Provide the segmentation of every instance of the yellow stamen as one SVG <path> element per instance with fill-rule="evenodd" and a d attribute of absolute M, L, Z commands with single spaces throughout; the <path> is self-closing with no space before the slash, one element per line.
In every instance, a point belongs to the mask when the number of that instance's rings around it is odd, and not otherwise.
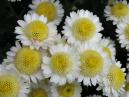
<path fill-rule="evenodd" d="M 94 77 L 99 74 L 100 74 L 103 69 L 104 62 L 103 58 L 97 51 L 91 50 L 87 50 L 83 52 L 82 52 L 80 56 L 81 66 L 80 65 L 81 73 L 82 75 L 90 77 Z"/>
<path fill-rule="evenodd" d="M 37 50 L 33 50 L 28 47 L 24 47 L 22 48 L 17 52 L 15 61 L 15 65 L 18 70 L 22 73 L 29 75 L 33 75 L 32 74 L 37 72 L 39 70 L 41 66 L 41 58 L 42 60 L 40 52 Z"/>
<path fill-rule="evenodd" d="M 77 20 L 76 20 L 73 25 L 72 28 L 74 37 L 78 40 L 81 41 L 85 41 L 90 39 L 95 35 L 96 31 L 96 27 L 94 23 L 90 20 L 86 18 L 82 18 Z"/>
<path fill-rule="evenodd" d="M 55 54 L 54 54 L 51 59 L 51 67 L 54 72 L 58 74 L 65 74 L 69 73 L 71 69 L 72 63 L 71 57 L 66 53 L 62 52 L 60 52 Z"/>
<path fill-rule="evenodd" d="M 37 88 L 39 89 L 34 89 L 29 93 L 28 97 L 48 97 L 48 96 L 47 92 L 43 89 Z"/>
<path fill-rule="evenodd" d="M 106 52 L 110 58 L 112 58 L 112 54 L 111 50 L 107 47 L 105 47 L 103 48 L 104 52 Z"/>
<path fill-rule="evenodd" d="M 127 82 L 125 88 L 126 91 L 129 91 L 129 82 Z"/>
<path fill-rule="evenodd" d="M 9 75 L 1 75 L 0 78 L 0 97 L 17 97 L 20 89 L 20 85 L 17 79 L 18 78 L 13 77 L 15 76 Z"/>
<path fill-rule="evenodd" d="M 122 3 L 118 3 L 114 5 L 111 9 L 112 14 L 119 19 L 119 18 L 127 16 L 129 12 L 129 8 L 127 7 L 128 6 Z"/>
<path fill-rule="evenodd" d="M 73 97 L 74 96 L 76 91 L 75 92 L 76 86 L 75 84 L 66 84 L 62 86 L 58 86 L 57 89 L 58 93 L 60 97 Z"/>
<path fill-rule="evenodd" d="M 108 77 L 107 75 L 109 82 L 110 80 L 110 85 L 116 90 L 118 90 L 124 85 L 125 81 L 125 76 L 122 70 L 118 67 L 114 65 L 109 69 Z"/>
<path fill-rule="evenodd" d="M 129 24 L 127 24 L 127 26 L 125 28 L 124 33 L 127 40 L 129 41 Z"/>
<path fill-rule="evenodd" d="M 31 22 L 25 27 L 24 32 L 29 39 L 37 40 L 38 41 L 42 41 L 46 39 L 47 39 L 48 35 L 48 26 L 44 23 L 40 21 L 36 20 L 38 21 L 35 21 Z"/>
<path fill-rule="evenodd" d="M 36 10 L 35 10 L 37 14 L 41 15 L 45 15 L 43 16 L 47 17 L 49 22 L 55 20 L 55 19 L 57 16 L 57 11 L 54 4 L 50 2 L 44 2 L 40 3 L 37 7 Z"/>

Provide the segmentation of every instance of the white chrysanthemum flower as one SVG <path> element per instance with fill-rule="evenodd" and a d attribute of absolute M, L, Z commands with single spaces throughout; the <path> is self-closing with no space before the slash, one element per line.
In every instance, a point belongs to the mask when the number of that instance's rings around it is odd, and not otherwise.
<path fill-rule="evenodd" d="M 126 79 L 125 92 L 121 97 L 129 97 L 129 74 L 128 72 Z"/>
<path fill-rule="evenodd" d="M 29 92 L 29 87 L 30 87 L 29 85 L 30 83 L 23 79 L 19 77 L 19 76 L 15 71 L 11 70 L 7 70 L 5 66 L 4 69 L 1 65 L 0 68 L 1 69 L 0 72 L 0 97 L 27 97 L 27 93 Z"/>
<path fill-rule="evenodd" d="M 66 44 L 67 42 L 64 36 L 62 36 L 59 34 L 54 38 L 55 42 L 54 40 L 53 45 L 62 44 Z M 51 46 L 52 46 L 52 45 L 51 44 Z"/>
<path fill-rule="evenodd" d="M 50 48 L 50 56 L 44 56 L 43 61 L 44 65 L 42 66 L 43 72 L 45 77 L 51 77 L 50 80 L 50 82 L 53 82 L 57 84 L 62 85 L 66 83 L 66 82 L 70 82 L 69 83 L 74 81 L 77 76 L 77 75 L 79 71 L 79 66 L 80 64 L 79 59 L 79 55 L 78 57 L 74 49 L 74 48 L 71 47 L 67 45 L 59 44 L 60 45 L 55 45 L 51 47 Z"/>
<path fill-rule="evenodd" d="M 102 47 L 104 52 L 107 53 L 107 54 L 111 60 L 112 59 L 115 60 L 116 52 L 114 41 L 113 41 L 109 38 L 104 38 L 100 40 L 99 43 L 100 43 Z"/>
<path fill-rule="evenodd" d="M 9 0 L 7 1 L 12 2 L 20 1 L 22 0 Z"/>
<path fill-rule="evenodd" d="M 98 87 L 98 91 L 99 90 L 103 89 L 103 94 L 109 97 L 120 97 L 118 96 L 123 95 L 125 90 L 124 91 L 125 81 L 125 72 L 124 74 L 125 70 L 123 67 L 121 70 L 121 66 L 120 62 L 116 62 L 116 63 L 113 62 L 109 69 L 107 70 L 109 71 L 105 71 L 104 74 L 104 75 L 101 80 L 103 82 L 99 84 L 101 86 Z"/>
<path fill-rule="evenodd" d="M 103 97 L 99 95 L 88 95 L 90 96 L 85 96 L 88 97 Z"/>
<path fill-rule="evenodd" d="M 71 12 L 69 17 L 66 18 L 64 29 L 62 32 L 68 41 L 68 43 L 73 44 L 83 43 L 86 42 L 91 41 L 95 42 L 100 39 L 102 35 L 99 33 L 97 32 L 101 32 L 99 31 L 103 30 L 102 24 L 99 22 L 99 18 L 95 15 L 92 14 L 94 13 L 87 11 L 89 10 L 78 10 L 76 14 L 76 12 Z"/>
<path fill-rule="evenodd" d="M 126 92 L 126 94 L 120 97 L 129 97 L 129 92 Z"/>
<path fill-rule="evenodd" d="M 96 86 L 95 85 L 100 82 L 102 74 L 104 73 L 102 72 L 105 72 L 107 68 L 110 64 L 110 61 L 108 56 L 104 52 L 101 47 L 101 45 L 94 44 L 88 43 L 84 44 L 82 44 L 78 46 L 78 50 L 80 58 L 81 63 L 80 66 L 80 72 L 78 76 L 78 81 L 81 82 L 83 81 L 84 85 L 90 86 L 92 85 Z"/>
<path fill-rule="evenodd" d="M 35 13 L 39 15 L 44 15 L 46 18 L 47 16 L 48 22 L 52 22 L 56 24 L 57 25 L 60 23 L 64 14 L 64 11 L 62 5 L 61 5 L 59 0 L 34 0 L 31 2 L 33 3 L 28 6 L 31 8 L 31 11 L 28 12 L 33 13 Z"/>
<path fill-rule="evenodd" d="M 21 46 L 17 41 L 16 43 L 16 47 L 12 47 L 10 51 L 7 52 L 7 59 L 4 59 L 4 60 L 3 64 L 7 64 L 8 69 L 16 70 L 19 75 L 24 78 L 28 80 L 28 81 L 32 80 L 31 81 L 36 83 L 37 81 L 37 79 L 43 79 L 43 75 L 42 73 L 41 66 L 43 62 L 42 63 L 42 58 L 44 53 L 43 53 L 38 50 L 29 48 L 30 47 L 26 46 L 21 47 Z"/>
<path fill-rule="evenodd" d="M 52 23 L 47 23 L 47 18 L 46 18 L 43 16 L 39 16 L 33 13 L 34 14 L 30 14 L 24 15 L 24 21 L 22 20 L 18 20 L 18 22 L 19 26 L 15 28 L 15 33 L 19 35 L 16 38 L 20 40 L 23 44 L 24 45 L 25 45 L 37 48 L 37 50 L 40 46 L 41 47 L 45 48 L 52 44 L 55 40 L 53 40 L 57 37 L 57 33 L 56 26 Z"/>
<path fill-rule="evenodd" d="M 31 85 L 31 89 L 29 93 L 28 92 L 28 97 L 52 97 L 50 91 L 50 86 L 47 86 L 46 88 L 46 83 L 45 85 L 43 81 L 45 80 L 42 80 L 37 83 L 38 84 L 32 83 Z"/>
<path fill-rule="evenodd" d="M 107 20 L 112 20 L 114 25 L 120 23 L 120 22 L 125 20 L 128 19 L 129 15 L 129 5 L 126 0 L 119 0 L 121 1 L 116 0 L 116 2 L 114 2 L 114 4 L 110 6 L 111 5 L 106 6 L 105 11 L 104 9 L 105 15 L 106 18 L 107 16 L 106 20 L 109 21 Z"/>
<path fill-rule="evenodd" d="M 123 21 L 125 22 L 122 22 L 117 25 L 117 29 L 116 30 L 117 36 L 119 40 L 119 42 L 121 45 L 121 47 L 126 47 L 127 51 L 129 48 L 129 22 L 127 21 Z"/>
<path fill-rule="evenodd" d="M 67 83 L 64 85 L 58 86 L 54 84 L 51 86 L 52 97 L 81 97 L 82 88 L 80 83 L 74 82 L 72 83 Z"/>

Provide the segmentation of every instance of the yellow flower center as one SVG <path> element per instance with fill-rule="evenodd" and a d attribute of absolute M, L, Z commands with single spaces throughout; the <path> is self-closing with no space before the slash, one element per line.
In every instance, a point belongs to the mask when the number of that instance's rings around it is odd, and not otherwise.
<path fill-rule="evenodd" d="M 129 91 L 129 82 L 127 82 L 125 88 L 126 91 Z"/>
<path fill-rule="evenodd" d="M 90 20 L 87 18 L 82 18 L 77 20 L 76 20 L 73 25 L 72 28 L 74 37 L 78 40 L 81 41 L 85 41 L 90 39 L 95 35 L 96 31 L 96 27 L 94 23 Z"/>
<path fill-rule="evenodd" d="M 128 23 L 124 30 L 124 33 L 127 40 L 129 41 L 129 25 Z"/>
<path fill-rule="evenodd" d="M 125 76 L 122 70 L 118 67 L 114 65 L 109 69 L 109 72 L 107 76 L 111 86 L 116 90 L 118 90 L 124 85 L 125 81 Z"/>
<path fill-rule="evenodd" d="M 26 36 L 30 39 L 37 40 L 38 41 L 42 41 L 46 39 L 47 39 L 48 35 L 49 30 L 48 32 L 48 26 L 44 23 L 38 20 L 31 22 L 25 27 L 24 32 Z"/>
<path fill-rule="evenodd" d="M 48 20 L 49 22 L 55 20 L 55 19 L 57 16 L 57 12 L 56 8 L 54 4 L 50 2 L 43 2 L 41 3 L 37 6 L 36 10 L 35 10 L 37 14 L 42 15 L 43 15 L 48 18 Z"/>
<path fill-rule="evenodd" d="M 127 16 L 129 12 L 129 10 L 127 6 L 127 5 L 120 3 L 118 3 L 114 5 L 111 9 L 112 14 L 119 19 L 119 18 Z"/>
<path fill-rule="evenodd" d="M 29 75 L 30 75 L 37 72 L 40 68 L 41 66 L 41 58 L 42 60 L 40 52 L 36 50 L 33 50 L 28 47 L 24 47 L 22 48 L 17 52 L 15 61 L 15 65 L 18 70 L 22 73 Z"/>
<path fill-rule="evenodd" d="M 82 52 L 80 56 L 81 66 L 80 65 L 81 73 L 82 75 L 90 77 L 94 77 L 100 73 L 101 73 L 101 72 L 103 69 L 104 62 L 103 58 L 97 51 L 91 50 L 87 50 L 83 52 Z"/>
<path fill-rule="evenodd" d="M 56 53 L 52 56 L 51 61 L 51 67 L 54 72 L 58 74 L 66 74 L 70 72 L 71 71 L 72 63 L 71 57 L 66 53 L 64 52 L 58 52 L 60 53 Z"/>
<path fill-rule="evenodd" d="M 0 97 L 17 97 L 20 89 L 20 85 L 17 79 L 14 77 L 10 75 L 1 75 L 0 78 Z"/>
<path fill-rule="evenodd" d="M 76 89 L 76 85 L 74 84 L 66 84 L 62 86 L 58 86 L 57 89 L 59 96 L 60 97 L 73 97 L 75 95 Z"/>
<path fill-rule="evenodd" d="M 28 95 L 28 97 L 48 97 L 48 96 L 47 92 L 43 89 L 37 88 L 39 89 L 35 89 L 31 91 Z"/>
<path fill-rule="evenodd" d="M 111 50 L 107 47 L 105 47 L 103 48 L 104 52 L 106 52 L 110 58 L 112 58 L 112 54 Z"/>

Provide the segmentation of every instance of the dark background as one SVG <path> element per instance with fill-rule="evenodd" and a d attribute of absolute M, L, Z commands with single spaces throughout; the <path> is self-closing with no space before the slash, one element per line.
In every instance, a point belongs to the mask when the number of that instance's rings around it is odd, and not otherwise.
<path fill-rule="evenodd" d="M 29 10 L 28 5 L 29 4 L 31 3 L 31 0 L 22 0 L 21 2 L 11 3 L 7 1 L 9 0 L 0 0 L 0 64 L 5 57 L 6 59 L 6 53 L 10 48 L 12 45 L 13 47 L 16 39 L 15 38 L 16 35 L 12 32 L 14 32 L 15 26 L 17 26 L 17 20 L 19 19 L 23 19 L 24 13 L 25 15 L 28 11 Z M 125 67 L 127 62 L 126 60 L 127 58 L 127 51 L 123 48 L 121 48 L 119 43 L 117 40 L 116 34 L 115 32 L 116 26 L 113 26 L 112 22 L 110 21 L 107 22 L 105 19 L 103 11 L 108 2 L 108 0 L 60 0 L 63 5 L 63 7 L 65 10 L 65 15 L 62 22 L 61 23 L 58 27 L 58 29 L 59 33 L 60 33 L 64 24 L 64 20 L 67 14 L 68 15 L 71 10 L 76 10 L 75 7 L 78 9 L 86 9 L 93 12 L 93 13 L 98 15 L 103 25 L 104 29 L 101 33 L 106 37 L 110 37 L 113 41 L 114 40 L 116 45 L 115 46 L 117 51 L 116 54 L 116 59 L 120 61 L 121 61 L 123 67 Z M 101 91 L 97 92 L 96 89 L 96 87 L 88 87 L 82 86 L 83 88 L 82 97 L 83 97 L 90 94 L 97 94 L 102 95 Z"/>

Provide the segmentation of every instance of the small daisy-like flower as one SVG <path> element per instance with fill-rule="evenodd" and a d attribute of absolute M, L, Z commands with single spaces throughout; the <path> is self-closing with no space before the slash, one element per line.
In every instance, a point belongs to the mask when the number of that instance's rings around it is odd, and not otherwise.
<path fill-rule="evenodd" d="M 20 45 L 17 41 L 16 43 L 16 47 L 12 47 L 11 50 L 12 51 L 7 52 L 7 58 L 6 60 L 5 58 L 3 63 L 8 64 L 8 69 L 16 70 L 19 74 L 22 77 L 28 80 L 32 80 L 33 82 L 37 82 L 37 79 L 42 79 L 43 77 L 41 70 L 42 60 L 42 55 L 43 55 L 39 50 L 33 49 L 30 48 L 26 46 L 22 47 Z"/>
<path fill-rule="evenodd" d="M 28 92 L 28 97 L 52 97 L 50 91 L 50 86 L 46 87 L 45 85 L 44 87 L 44 83 L 43 85 L 41 81 L 40 82 L 36 84 L 32 83 L 31 85 L 31 89 L 29 93 Z"/>
<path fill-rule="evenodd" d="M 35 13 L 39 15 L 44 15 L 46 18 L 47 16 L 48 22 L 52 22 L 56 24 L 57 26 L 59 24 L 64 14 L 64 11 L 61 4 L 60 4 L 59 0 L 34 0 L 31 2 L 33 3 L 28 6 L 31 8 L 31 11 L 28 12 L 33 13 Z"/>
<path fill-rule="evenodd" d="M 116 0 L 116 2 L 114 2 L 114 4 L 110 6 L 109 5 L 107 6 L 106 7 L 104 11 L 105 13 L 105 17 L 107 17 L 107 20 L 112 20 L 114 25 L 122 21 L 126 20 L 129 16 L 129 5 L 126 0 L 119 0 L 121 1 Z"/>
<path fill-rule="evenodd" d="M 103 71 L 104 73 L 106 68 L 107 70 L 107 65 L 111 64 L 110 63 L 109 58 L 104 52 L 101 47 L 99 47 L 100 45 L 93 44 L 89 43 L 89 45 L 87 42 L 86 44 L 80 45 L 78 46 L 78 50 L 80 58 L 81 63 L 80 66 L 80 72 L 78 76 L 78 81 L 81 82 L 83 81 L 84 85 L 90 86 L 92 85 L 96 86 L 95 85 L 100 82 L 100 79 L 103 73 Z"/>
<path fill-rule="evenodd" d="M 127 51 L 129 48 L 129 22 L 127 21 L 126 21 L 119 23 L 117 26 L 117 27 L 116 31 L 119 42 L 121 45 L 121 47 L 126 47 Z"/>
<path fill-rule="evenodd" d="M 7 1 L 12 2 L 20 1 L 22 0 L 9 0 Z"/>
<path fill-rule="evenodd" d="M 124 86 L 125 82 L 125 72 L 124 74 L 125 69 L 123 67 L 122 69 L 120 68 L 121 66 L 120 62 L 114 63 L 113 61 L 113 65 L 111 65 L 109 69 L 107 70 L 109 71 L 105 71 L 104 74 L 103 79 L 102 77 L 102 82 L 98 88 L 98 90 L 103 89 L 103 94 L 109 97 L 118 97 L 123 94 L 124 94 L 124 88 L 123 88 L 125 85 Z"/>
<path fill-rule="evenodd" d="M 24 80 L 19 77 L 19 74 L 18 76 L 16 72 L 15 74 L 15 72 L 11 70 L 7 70 L 4 68 L 3 67 L 1 72 L 0 70 L 0 97 L 27 97 L 27 93 L 29 92 L 29 83 L 28 83 Z"/>
<path fill-rule="evenodd" d="M 51 87 L 52 97 L 81 97 L 82 88 L 80 83 L 75 82 L 73 83 L 67 83 L 64 85 L 58 86 L 53 84 Z"/>
<path fill-rule="evenodd" d="M 109 58 L 115 60 L 116 51 L 114 41 L 113 41 L 109 38 L 104 38 L 100 40 L 100 42 L 102 46 L 104 52 L 108 54 Z"/>
<path fill-rule="evenodd" d="M 101 32 L 99 31 L 103 30 L 102 24 L 99 22 L 99 18 L 95 15 L 92 14 L 94 13 L 87 11 L 89 10 L 84 11 L 86 10 L 78 10 L 76 14 L 76 12 L 72 12 L 70 13 L 70 17 L 67 17 L 65 22 L 65 26 L 62 28 L 64 28 L 63 32 L 62 32 L 68 41 L 68 43 L 79 43 L 91 41 L 95 42 L 101 38 L 101 34 L 97 32 Z"/>
<path fill-rule="evenodd" d="M 33 13 L 34 14 L 28 14 L 24 16 L 24 21 L 22 20 L 18 20 L 18 22 L 19 26 L 15 28 L 15 33 L 19 35 L 16 38 L 20 40 L 23 44 L 24 45 L 25 45 L 37 48 L 41 47 L 46 48 L 46 47 L 54 42 L 54 38 L 56 38 L 57 34 L 56 26 L 52 23 L 47 23 L 47 18 L 46 18 L 43 16 L 39 16 Z"/>
<path fill-rule="evenodd" d="M 44 56 L 43 60 L 44 64 L 44 66 L 42 66 L 43 72 L 45 77 L 51 77 L 50 80 L 50 82 L 53 82 L 57 84 L 62 85 L 66 83 L 66 82 L 70 82 L 74 81 L 77 76 L 79 70 L 79 66 L 80 62 L 79 63 L 79 58 L 76 53 L 74 49 L 71 47 L 67 45 L 59 44 L 60 45 L 55 45 L 51 47 L 50 48 L 50 56 L 48 57 L 49 56 Z"/>

